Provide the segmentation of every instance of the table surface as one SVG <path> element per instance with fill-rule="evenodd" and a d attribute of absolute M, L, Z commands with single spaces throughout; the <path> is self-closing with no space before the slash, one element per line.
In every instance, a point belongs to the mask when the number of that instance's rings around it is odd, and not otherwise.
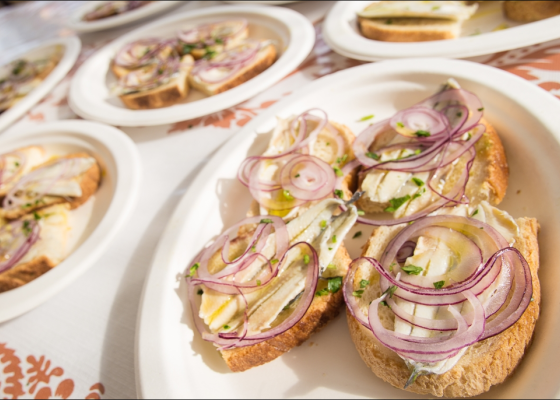
<path fill-rule="evenodd" d="M 0 325 L 0 397 L 27 398 L 41 397 L 136 398 L 134 354 L 135 331 L 139 302 L 145 278 L 159 239 L 176 205 L 199 171 L 222 144 L 251 119 L 283 97 L 314 79 L 363 63 L 335 54 L 321 39 L 321 21 L 334 2 L 301 2 L 285 6 L 301 12 L 316 25 L 317 42 L 311 54 L 294 73 L 274 86 L 246 102 L 215 114 L 173 124 L 153 127 L 122 128 L 138 146 L 144 173 L 139 202 L 133 216 L 106 252 L 92 268 L 70 286 L 41 306 L 23 316 Z M 64 26 L 64 22 L 77 7 L 79 2 L 31 2 L 0 9 L 0 62 L 20 45 L 39 38 L 75 35 Z M 560 39 L 532 46 L 470 59 L 509 71 L 530 81 L 560 98 Z M 78 118 L 68 106 L 67 97 L 71 77 L 79 65 L 104 44 L 141 25 L 146 21 L 107 31 L 80 35 L 83 47 L 77 66 L 47 97 L 10 128 L 15 129 L 48 121 Z M 198 2 L 192 1 L 153 18 L 202 7 L 210 7 L 221 2 Z"/>

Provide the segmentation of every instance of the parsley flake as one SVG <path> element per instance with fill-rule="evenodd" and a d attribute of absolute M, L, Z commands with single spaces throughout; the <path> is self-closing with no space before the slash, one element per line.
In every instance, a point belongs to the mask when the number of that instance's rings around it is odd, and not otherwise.
<path fill-rule="evenodd" d="M 197 271 L 200 266 L 200 264 L 199 263 L 195 263 L 190 269 L 189 274 L 185 277 L 193 277 L 195 272 Z"/>
<path fill-rule="evenodd" d="M 198 295 L 202 295 L 204 293 L 202 289 L 199 289 L 197 293 Z"/>
<path fill-rule="evenodd" d="M 367 280 L 361 280 L 360 282 L 360 286 L 361 288 L 365 288 L 371 283 Z"/>
<path fill-rule="evenodd" d="M 340 177 L 344 176 L 344 175 L 341 169 L 337 167 L 333 167 L 333 169 L 335 173 L 338 177 Z"/>
<path fill-rule="evenodd" d="M 378 154 L 371 152 L 367 152 L 366 155 L 368 157 L 378 161 L 380 160 L 380 156 Z"/>
<path fill-rule="evenodd" d="M 343 195 L 344 195 L 343 191 L 339 189 L 336 189 L 334 192 L 336 196 L 340 198 L 341 199 L 343 199 Z"/>
<path fill-rule="evenodd" d="M 388 294 L 390 299 L 393 295 L 395 293 L 398 288 L 397 286 L 390 286 L 383 294 L 383 295 Z"/>
<path fill-rule="evenodd" d="M 259 280 L 256 281 L 257 286 L 261 286 L 261 281 Z"/>
<path fill-rule="evenodd" d="M 419 275 L 423 270 L 423 268 L 416 266 L 413 265 L 403 266 L 402 270 L 409 275 Z"/>
<path fill-rule="evenodd" d="M 431 133 L 427 131 L 423 130 L 419 130 L 414 134 L 418 137 L 430 137 L 431 135 Z"/>
<path fill-rule="evenodd" d="M 401 122 L 397 122 L 396 125 L 401 128 L 403 128 L 406 126 Z"/>
<path fill-rule="evenodd" d="M 328 291 L 333 294 L 336 293 L 341 289 L 342 285 L 342 277 L 334 277 L 336 278 L 329 279 L 328 282 Z"/>
<path fill-rule="evenodd" d="M 420 179 L 416 177 L 413 177 L 412 180 L 418 187 L 422 187 L 425 183 Z"/>
<path fill-rule="evenodd" d="M 325 228 L 327 226 L 327 222 L 326 220 L 322 220 L 320 223 L 320 227 L 323 228 Z"/>
<path fill-rule="evenodd" d="M 289 201 L 293 201 L 295 199 L 290 193 L 288 190 L 283 190 L 283 195 L 285 199 Z"/>
<path fill-rule="evenodd" d="M 259 222 L 262 224 L 270 224 L 274 222 L 270 219 L 263 219 Z"/>
<path fill-rule="evenodd" d="M 308 263 L 309 265 L 310 259 L 309 255 L 305 254 L 303 260 L 304 258 L 304 262 L 307 266 Z"/>
<path fill-rule="evenodd" d="M 445 281 L 440 281 L 438 282 L 434 282 L 433 284 L 436 289 L 442 289 L 445 284 Z"/>
<path fill-rule="evenodd" d="M 357 210 L 357 214 L 360 216 L 366 215 L 364 214 L 366 213 L 362 210 Z"/>
<path fill-rule="evenodd" d="M 271 259 L 271 264 L 273 264 L 273 265 L 278 263 L 280 261 L 277 259 L 273 259 L 272 261 Z"/>
<path fill-rule="evenodd" d="M 358 290 L 351 293 L 356 297 L 361 298 L 363 293 L 364 293 L 364 290 Z"/>
<path fill-rule="evenodd" d="M 484 107 L 480 108 L 477 110 L 481 112 L 482 111 L 484 111 Z"/>
<path fill-rule="evenodd" d="M 477 209 L 476 209 L 471 216 L 472 217 L 473 217 L 478 214 L 479 210 Z"/>
<path fill-rule="evenodd" d="M 355 233 L 353 237 L 353 239 L 354 239 L 358 238 L 362 236 L 362 231 L 359 231 Z"/>
<path fill-rule="evenodd" d="M 230 329 L 230 326 L 229 325 L 225 325 L 224 324 L 223 329 L 226 330 Z"/>
<path fill-rule="evenodd" d="M 359 119 L 357 122 L 361 122 L 369 120 L 375 117 L 373 116 L 375 115 L 368 115 L 366 116 L 365 116 Z"/>
<path fill-rule="evenodd" d="M 411 196 L 407 194 L 406 196 L 389 200 L 390 206 L 383 211 L 387 212 L 392 213 L 394 212 L 404 204 L 411 199 Z"/>
<path fill-rule="evenodd" d="M 332 240 L 333 243 L 336 243 L 337 241 L 337 236 L 335 235 L 333 235 Z"/>

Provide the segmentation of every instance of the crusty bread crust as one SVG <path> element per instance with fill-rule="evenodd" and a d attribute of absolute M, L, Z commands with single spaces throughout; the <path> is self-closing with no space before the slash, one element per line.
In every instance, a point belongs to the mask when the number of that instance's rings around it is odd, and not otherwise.
<path fill-rule="evenodd" d="M 82 175 L 80 182 L 80 186 L 82 191 L 82 196 L 80 197 L 69 199 L 63 197 L 47 196 L 44 201 L 37 204 L 33 204 L 29 207 L 22 208 L 18 208 L 11 210 L 2 210 L 2 216 L 8 220 L 14 220 L 40 209 L 42 209 L 57 204 L 61 204 L 65 203 L 69 204 L 71 209 L 75 209 L 85 203 L 97 190 L 99 186 L 101 178 L 101 171 L 97 162 Z M 82 158 L 87 158 L 92 157 L 86 153 L 77 153 L 62 157 L 62 159 Z M 48 162 L 35 168 L 36 169 L 48 164 L 51 162 Z"/>
<path fill-rule="evenodd" d="M 455 21 L 449 21 L 438 19 L 416 18 L 366 18 L 358 16 L 358 25 L 362 34 L 367 38 L 374 40 L 392 42 L 416 42 L 440 40 L 452 39 L 457 37 L 459 33 L 459 23 Z"/>
<path fill-rule="evenodd" d="M 469 181 L 466 188 L 466 193 L 472 204 L 477 204 L 483 200 L 487 200 L 493 205 L 499 204 L 505 196 L 508 184 L 509 170 L 503 145 L 494 127 L 487 121 L 482 118 L 481 123 L 485 125 L 486 131 L 481 138 L 475 145 L 475 149 L 477 154 L 469 175 Z M 362 196 L 358 202 L 359 208 L 369 213 L 382 212 L 389 204 L 380 204 L 372 202 L 367 196 Z M 455 171 L 462 172 L 464 164 L 454 166 Z M 365 177 L 365 174 L 359 174 L 359 184 L 360 188 Z"/>
<path fill-rule="evenodd" d="M 315 296 L 310 307 L 302 319 L 289 330 L 273 338 L 255 345 L 246 347 L 223 351 L 221 353 L 229 368 L 234 372 L 242 372 L 254 367 L 262 365 L 271 361 L 305 342 L 313 333 L 317 332 L 321 329 L 331 320 L 338 316 L 341 307 L 344 302 L 342 291 L 341 289 L 337 293 L 324 296 Z M 347 270 L 351 260 L 345 247 L 341 244 L 332 262 L 339 268 Z"/>
<path fill-rule="evenodd" d="M 243 68 L 226 81 L 218 84 L 208 84 L 199 80 L 191 75 L 189 77 L 189 83 L 195 88 L 210 96 L 221 93 L 238 86 L 256 76 L 271 66 L 276 61 L 277 53 L 275 46 L 269 45 L 258 53 L 264 53 L 258 56 L 258 61 Z"/>
<path fill-rule="evenodd" d="M 510 1 L 503 1 L 503 9 L 506 17 L 515 21 L 524 22 L 530 22 L 537 21 L 555 16 L 560 14 L 560 1 Z"/>
<path fill-rule="evenodd" d="M 518 365 L 531 342 L 533 332 L 539 315 L 541 294 L 538 276 L 539 262 L 539 251 L 537 239 L 538 225 L 536 219 L 522 218 L 517 220 L 520 230 L 515 247 L 522 253 L 530 266 L 533 284 L 533 300 L 519 321 L 509 329 L 494 337 L 478 343 L 470 347 L 465 354 L 451 370 L 441 375 L 420 376 L 407 390 L 419 394 L 427 394 L 440 397 L 471 397 L 487 392 L 492 386 L 503 383 Z M 347 311 L 347 315 L 351 336 L 362 358 L 375 374 L 385 381 L 398 388 L 403 388 L 410 376 L 410 372 L 404 361 L 395 353 L 385 347 Z M 370 256 L 379 257 L 385 246 L 379 246 L 377 242 L 388 243 L 403 227 L 389 227 L 373 236 L 368 243 L 374 245 L 365 252 Z"/>
<path fill-rule="evenodd" d="M 24 285 L 36 279 L 56 266 L 56 264 L 46 256 L 40 256 L 29 262 L 17 266 L 1 274 L 0 275 L 0 293 L 8 291 Z"/>

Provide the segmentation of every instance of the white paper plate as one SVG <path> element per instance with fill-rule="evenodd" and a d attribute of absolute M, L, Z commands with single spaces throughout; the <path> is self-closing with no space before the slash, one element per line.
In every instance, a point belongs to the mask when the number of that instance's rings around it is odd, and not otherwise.
<path fill-rule="evenodd" d="M 172 123 L 202 116 L 225 109 L 248 99 L 277 82 L 298 66 L 306 57 L 312 49 L 315 38 L 315 32 L 311 23 L 300 14 L 290 9 L 243 5 L 237 6 L 227 5 L 191 11 L 165 18 L 133 31 L 113 42 L 98 52 L 83 65 L 73 79 L 70 92 L 70 105 L 75 112 L 85 118 L 122 126 L 148 126 Z M 109 85 L 116 81 L 109 69 L 110 62 L 118 50 L 124 45 L 137 39 L 149 37 L 175 37 L 178 30 L 193 27 L 199 24 L 228 19 L 245 17 L 249 22 L 250 37 L 276 40 L 280 56 L 272 66 L 254 78 L 237 87 L 215 96 L 206 97 L 196 90 L 191 90 L 187 99 L 183 102 L 166 108 L 147 110 L 135 110 L 127 109 L 118 98 L 110 96 Z"/>
<path fill-rule="evenodd" d="M 21 117 L 50 92 L 66 75 L 74 65 L 81 49 L 81 43 L 78 37 L 67 37 L 38 42 L 34 42 L 24 45 L 17 53 L 13 53 L 10 59 L 2 60 L 0 67 L 4 66 L 17 59 L 23 58 L 31 60 L 35 60 L 45 56 L 55 49 L 56 45 L 64 48 L 62 58 L 54 69 L 41 84 L 21 100 L 14 106 L 0 115 L 0 132 L 19 118 Z"/>
<path fill-rule="evenodd" d="M 357 134 L 367 126 L 368 122 L 357 122 L 362 116 L 375 114 L 374 123 L 431 95 L 450 77 L 455 77 L 463 87 L 479 95 L 485 107 L 485 117 L 496 127 L 504 143 L 510 167 L 510 185 L 503 207 L 515 217 L 528 216 L 538 218 L 541 225 L 541 280 L 544 303 L 532 346 L 513 378 L 492 390 L 488 396 L 507 398 L 549 398 L 556 395 L 559 387 L 560 371 L 557 367 L 560 351 L 557 340 L 560 329 L 560 293 L 557 289 L 560 273 L 557 262 L 560 239 L 560 187 L 558 174 L 560 170 L 560 102 L 547 92 L 516 76 L 490 67 L 465 61 L 438 59 L 393 60 L 369 64 L 336 73 L 318 80 L 279 102 L 243 128 L 222 147 L 200 173 L 177 207 L 160 242 L 144 289 L 137 332 L 136 363 L 138 393 L 141 398 L 254 398 L 287 397 L 305 398 L 392 397 L 418 397 L 392 387 L 374 376 L 361 360 L 351 340 L 344 315 L 338 318 L 300 347 L 270 363 L 240 374 L 230 373 L 212 344 L 203 341 L 193 327 L 183 277 L 193 258 L 210 239 L 243 218 L 251 200 L 248 191 L 237 181 L 236 174 L 240 163 L 249 155 L 262 154 L 269 139 L 267 132 L 275 126 L 277 115 L 285 118 L 316 107 L 326 110 L 331 120 L 346 124 Z M 353 228 L 345 241 L 352 257 L 357 257 L 371 230 L 361 225 Z M 350 239 L 358 229 L 364 233 L 360 240 Z"/>
<path fill-rule="evenodd" d="M 98 192 L 82 206 L 72 211 L 77 225 L 71 235 L 72 252 L 63 262 L 41 277 L 19 288 L 0 294 L 0 323 L 16 317 L 38 306 L 63 289 L 95 263 L 130 216 L 136 203 L 141 179 L 141 167 L 139 155 L 135 146 L 131 139 L 118 129 L 97 123 L 77 120 L 68 120 L 49 123 L 22 130 L 11 130 L 0 138 L 0 147 L 3 153 L 15 149 L 31 145 L 40 145 L 51 151 L 68 153 L 73 152 L 87 152 L 98 160 L 102 168 L 102 181 Z"/>
<path fill-rule="evenodd" d="M 369 39 L 361 35 L 358 28 L 356 12 L 362 10 L 367 6 L 368 2 L 356 1 L 339 1 L 330 11 L 323 26 L 324 39 L 333 50 L 347 57 L 368 61 L 374 61 L 388 59 L 418 57 L 434 57 L 463 58 L 489 54 L 549 41 L 560 37 L 560 15 L 537 22 L 523 24 L 509 20 L 502 13 L 501 2 L 496 1 L 479 3 L 479 10 L 472 18 L 464 23 L 461 37 L 457 39 L 407 43 L 384 42 Z M 510 28 L 495 31 L 506 25 Z"/>
<path fill-rule="evenodd" d="M 282 5 L 294 3 L 299 1 L 262 1 L 254 0 L 256 1 L 250 0 L 246 0 L 244 1 L 223 1 L 224 3 L 235 4 L 253 4 L 274 5 Z"/>
<path fill-rule="evenodd" d="M 72 15 L 71 19 L 67 23 L 67 27 L 78 32 L 90 32 L 103 30 L 121 26 L 158 14 L 179 5 L 182 1 L 156 1 L 144 6 L 118 15 L 94 21 L 83 21 L 82 18 L 86 13 L 92 10 L 99 5 L 108 1 L 88 1 Z"/>

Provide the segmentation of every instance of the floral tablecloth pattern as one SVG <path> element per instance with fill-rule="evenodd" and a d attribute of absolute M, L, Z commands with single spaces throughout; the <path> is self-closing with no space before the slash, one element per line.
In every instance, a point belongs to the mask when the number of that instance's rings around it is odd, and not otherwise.
<path fill-rule="evenodd" d="M 135 397 L 133 354 L 133 345 L 126 343 L 126 351 L 111 351 L 125 343 L 116 334 L 104 331 L 108 325 L 121 323 L 125 325 L 113 330 L 126 333 L 128 342 L 133 335 L 136 321 L 134 311 L 137 306 L 145 273 L 161 232 L 174 206 L 193 178 L 215 150 L 242 126 L 281 99 L 314 79 L 364 63 L 341 56 L 332 51 L 323 40 L 321 35 L 322 19 L 316 17 L 317 13 L 323 14 L 328 7 L 316 11 L 308 3 L 290 6 L 315 20 L 317 40 L 312 52 L 299 68 L 272 87 L 244 103 L 213 114 L 172 124 L 154 127 L 121 128 L 138 143 L 146 169 L 151 169 L 144 190 L 154 191 L 155 181 L 174 168 L 173 161 L 162 162 L 162 155 L 172 153 L 176 159 L 182 156 L 173 149 L 179 145 L 196 152 L 197 148 L 204 148 L 199 158 L 192 156 L 192 165 L 184 168 L 184 176 L 179 176 L 149 199 L 146 204 L 140 206 L 139 215 L 143 209 L 150 209 L 150 213 L 143 213 L 153 221 L 142 221 L 143 228 L 156 231 L 142 234 L 136 226 L 131 226 L 132 235 L 114 244 L 109 254 L 120 254 L 119 246 L 128 246 L 125 257 L 133 259 L 128 263 L 140 271 L 134 278 L 120 282 L 104 283 L 115 287 L 109 291 L 127 312 L 127 318 L 123 318 L 111 307 L 112 297 L 107 300 L 108 315 L 93 314 L 92 318 L 99 318 L 99 332 L 93 341 L 97 347 L 90 354 L 96 354 L 95 363 L 84 368 L 84 358 L 65 351 L 66 338 L 60 336 L 60 331 L 45 332 L 46 340 L 36 342 L 32 341 L 38 334 L 29 332 L 42 329 L 41 325 L 45 320 L 30 319 L 26 316 L 0 325 L 0 398 L 75 398 L 98 399 L 104 397 Z M 516 74 L 560 98 L 560 39 L 541 44 L 471 59 Z M 69 107 L 67 97 L 72 76 L 82 63 L 101 47 L 118 36 L 109 32 L 97 38 L 90 35 L 83 48 L 77 64 L 65 79 L 46 97 L 10 129 L 57 120 L 78 118 Z M 48 315 L 57 314 L 56 303 L 80 302 L 80 290 L 67 290 L 50 303 L 32 312 L 37 317 L 43 308 Z M 45 5 L 42 13 L 53 16 L 60 5 Z M 132 276 L 125 266 L 115 265 L 119 277 Z M 111 368 L 103 368 L 107 363 L 118 365 L 120 373 L 118 377 L 110 373 Z M 95 266 L 84 279 L 96 280 L 96 270 L 103 270 Z M 0 16 L 0 31 L 3 22 L 13 15 L 3 10 Z M 68 35 L 68 30 L 60 29 L 55 34 Z M 78 334 L 87 335 L 86 331 L 73 327 Z M 20 8 L 12 14 L 25 15 Z M 85 312 L 79 306 L 76 314 Z M 110 259 L 106 256 L 98 264 Z M 17 25 L 11 20 L 12 30 Z"/>

